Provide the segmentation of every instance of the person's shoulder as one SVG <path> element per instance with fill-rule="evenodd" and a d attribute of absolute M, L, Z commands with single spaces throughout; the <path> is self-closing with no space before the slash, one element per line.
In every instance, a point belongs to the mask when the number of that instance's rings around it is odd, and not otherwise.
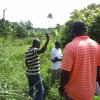
<path fill-rule="evenodd" d="M 55 47 L 54 49 L 53 47 L 51 51 L 55 51 Z"/>
<path fill-rule="evenodd" d="M 73 51 L 75 46 L 72 40 L 70 43 L 69 41 L 68 45 L 67 43 L 64 49 L 66 52 L 66 50 L 70 50 Z"/>
<path fill-rule="evenodd" d="M 29 47 L 29 51 L 32 52 L 37 52 L 38 50 L 38 48 L 31 47 L 30 49 Z"/>
<path fill-rule="evenodd" d="M 99 43 L 94 40 L 90 38 L 90 40 L 89 38 L 90 42 L 95 44 L 99 46 L 100 46 Z"/>
<path fill-rule="evenodd" d="M 54 47 L 51 51 L 51 55 L 52 54 L 56 52 L 56 49 Z"/>
<path fill-rule="evenodd" d="M 68 48 L 73 46 L 74 42 L 72 41 L 68 43 L 68 45 L 67 43 L 65 47 L 67 47 Z"/>

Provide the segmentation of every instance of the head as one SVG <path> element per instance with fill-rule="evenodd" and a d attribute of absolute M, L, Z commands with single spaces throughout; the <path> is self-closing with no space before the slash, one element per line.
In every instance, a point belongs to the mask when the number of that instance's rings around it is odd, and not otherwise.
<path fill-rule="evenodd" d="M 84 22 L 82 21 L 75 21 L 73 24 L 72 28 L 72 32 L 75 36 L 79 36 L 86 35 L 86 26 Z"/>
<path fill-rule="evenodd" d="M 55 44 L 55 48 L 58 48 L 56 49 L 61 48 L 61 46 L 60 42 L 56 41 Z"/>
<path fill-rule="evenodd" d="M 40 40 L 38 39 L 34 39 L 32 45 L 32 47 L 40 48 Z"/>

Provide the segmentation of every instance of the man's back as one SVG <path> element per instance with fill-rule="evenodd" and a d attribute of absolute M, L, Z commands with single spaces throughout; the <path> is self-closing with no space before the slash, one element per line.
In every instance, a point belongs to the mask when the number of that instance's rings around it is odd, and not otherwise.
<path fill-rule="evenodd" d="M 65 47 L 65 52 L 64 56 L 65 56 L 63 61 L 62 64 L 62 69 L 66 70 L 67 71 L 71 71 L 71 74 L 70 79 L 68 83 L 65 87 L 66 87 L 66 90 L 64 91 L 68 91 L 68 95 L 73 98 L 77 98 L 74 100 L 90 100 L 93 96 L 95 92 L 95 85 L 96 79 L 97 67 L 99 63 L 99 51 L 98 44 L 92 40 L 87 36 L 80 36 L 76 38 L 70 43 Z"/>

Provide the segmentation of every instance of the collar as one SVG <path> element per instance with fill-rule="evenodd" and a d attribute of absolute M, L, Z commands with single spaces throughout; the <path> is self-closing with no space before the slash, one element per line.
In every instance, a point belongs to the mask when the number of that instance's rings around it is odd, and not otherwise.
<path fill-rule="evenodd" d="M 88 36 L 79 36 L 74 39 L 74 40 L 78 39 L 85 40 L 83 39 L 88 39 L 90 37 Z"/>

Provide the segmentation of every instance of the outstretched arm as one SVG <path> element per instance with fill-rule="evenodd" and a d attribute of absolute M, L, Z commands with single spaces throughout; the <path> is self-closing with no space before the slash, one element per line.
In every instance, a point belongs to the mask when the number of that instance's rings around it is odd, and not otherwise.
<path fill-rule="evenodd" d="M 50 35 L 46 34 L 46 39 L 47 39 L 44 45 L 41 49 L 37 51 L 38 54 L 43 53 L 45 52 L 49 41 L 49 36 Z"/>

